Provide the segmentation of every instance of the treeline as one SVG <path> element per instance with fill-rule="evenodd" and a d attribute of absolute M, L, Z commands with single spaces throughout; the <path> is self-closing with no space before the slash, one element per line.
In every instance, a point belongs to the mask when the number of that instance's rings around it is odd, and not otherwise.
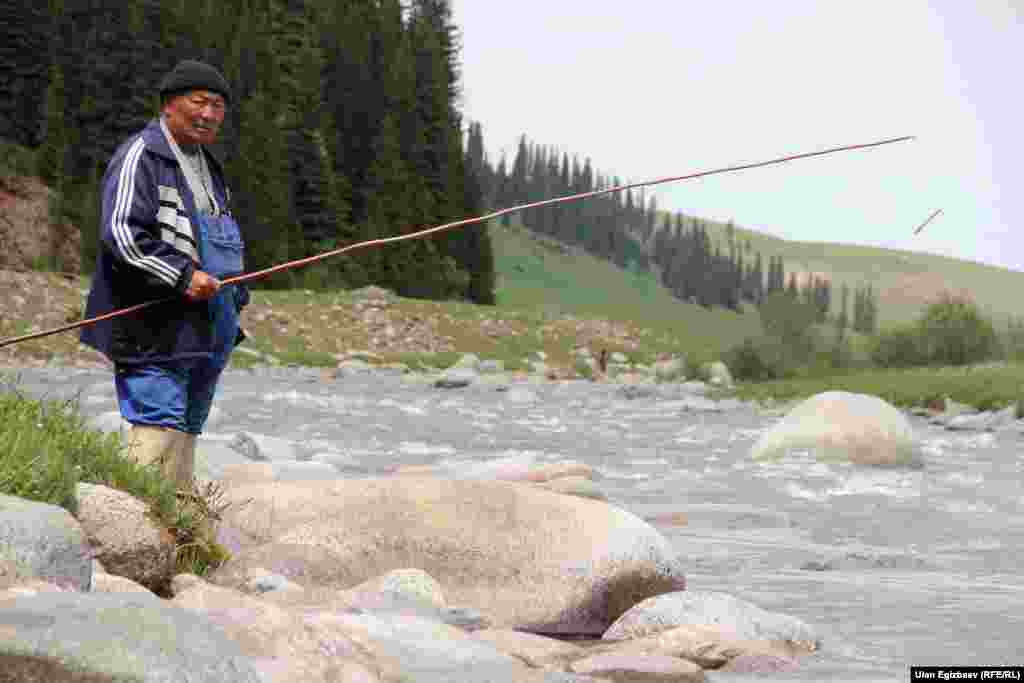
<path fill-rule="evenodd" d="M 771 292 L 782 291 L 812 307 L 815 322 L 831 321 L 842 327 L 872 335 L 877 328 L 877 298 L 869 285 L 856 290 L 851 315 L 848 288 L 843 285 L 841 310 L 833 315 L 831 282 L 818 278 L 805 278 L 801 285 L 792 271 L 787 282 L 785 264 L 781 256 L 769 256 L 767 265 L 747 240 L 741 246 L 732 223 L 726 226 L 726 249 L 710 238 L 705 220 L 658 212 L 656 197 L 646 198 L 641 188 L 609 193 L 588 200 L 531 208 L 520 213 L 522 223 L 531 230 L 577 246 L 624 269 L 656 272 L 662 284 L 681 300 L 707 307 L 719 306 L 738 311 L 743 301 L 759 307 Z M 521 135 L 511 166 L 503 156 L 493 168 L 485 156 L 482 131 L 479 124 L 470 124 L 467 151 L 471 166 L 477 174 L 485 203 L 491 208 L 500 209 L 564 196 L 596 192 L 628 184 L 593 167 L 589 157 L 581 163 L 578 156 L 532 142 Z M 503 225 L 510 225 L 509 213 L 501 217 Z"/>
<path fill-rule="evenodd" d="M 519 214 L 523 224 L 533 231 L 581 248 L 596 257 L 610 261 L 625 269 L 648 270 L 649 259 L 643 245 L 652 233 L 657 212 L 654 198 L 646 202 L 642 194 L 622 190 L 584 200 L 527 209 Z M 516 153 L 510 165 L 504 156 L 493 169 L 483 156 L 482 133 L 479 125 L 471 125 L 468 146 L 474 167 L 480 169 L 480 182 L 487 205 L 500 209 L 570 195 L 594 192 L 622 185 L 620 177 L 610 177 L 594 169 L 589 158 L 580 163 L 579 157 L 530 142 L 525 135 L 520 137 Z M 502 217 L 502 225 L 510 225 L 510 214 Z"/>
<path fill-rule="evenodd" d="M 245 232 L 249 272 L 362 240 L 403 234 L 481 212 L 484 196 L 466 154 L 459 107 L 459 46 L 448 0 L 205 0 L 170 2 L 151 0 L 91 0 L 87 2 L 0 0 L 0 138 L 36 149 L 40 172 L 61 195 L 60 212 L 82 227 L 83 263 L 91 268 L 96 248 L 99 177 L 117 145 L 158 113 L 158 80 L 182 58 L 199 58 L 220 68 L 231 84 L 234 96 L 216 152 L 225 160 L 234 197 L 234 209 Z M 270 284 L 281 286 L 358 286 L 374 282 L 408 296 L 494 302 L 493 252 L 485 229 L 478 227 L 345 255 L 275 277 Z"/>

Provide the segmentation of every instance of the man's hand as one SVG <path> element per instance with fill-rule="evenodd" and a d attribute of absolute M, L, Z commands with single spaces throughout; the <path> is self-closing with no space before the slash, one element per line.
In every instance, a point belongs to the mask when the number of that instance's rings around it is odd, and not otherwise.
<path fill-rule="evenodd" d="M 221 282 L 203 271 L 197 270 L 193 272 L 190 284 L 184 295 L 191 301 L 204 301 L 210 299 L 217 293 L 221 286 Z"/>

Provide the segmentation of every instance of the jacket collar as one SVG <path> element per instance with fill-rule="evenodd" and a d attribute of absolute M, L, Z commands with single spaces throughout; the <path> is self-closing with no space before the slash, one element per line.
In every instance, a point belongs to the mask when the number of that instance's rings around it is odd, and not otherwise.
<path fill-rule="evenodd" d="M 141 134 L 144 140 L 147 149 L 173 163 L 177 165 L 177 159 L 170 147 L 161 129 L 159 116 L 151 120 L 143 130 Z M 212 160 L 218 173 L 223 174 L 222 162 L 209 146 L 203 146 L 204 151 L 208 153 L 207 158 Z"/>

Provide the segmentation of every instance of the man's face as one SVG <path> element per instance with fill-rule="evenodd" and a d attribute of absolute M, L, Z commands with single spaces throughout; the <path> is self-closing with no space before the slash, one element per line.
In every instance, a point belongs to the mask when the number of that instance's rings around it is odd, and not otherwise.
<path fill-rule="evenodd" d="M 226 103 L 221 95 L 205 90 L 195 90 L 174 97 L 167 101 L 163 108 L 168 129 L 179 144 L 211 144 L 215 141 L 226 112 Z"/>

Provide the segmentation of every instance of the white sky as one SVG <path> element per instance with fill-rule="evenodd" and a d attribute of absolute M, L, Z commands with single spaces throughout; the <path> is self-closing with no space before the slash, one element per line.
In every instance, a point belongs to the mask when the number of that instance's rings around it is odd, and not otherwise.
<path fill-rule="evenodd" d="M 519 135 L 592 159 L 595 168 L 628 181 L 646 180 L 911 134 L 915 141 L 652 188 L 660 207 L 722 220 L 792 240 L 855 243 L 941 254 L 1024 270 L 1024 188 L 1020 168 L 1024 161 L 1024 0 L 717 0 L 632 0 L 624 3 L 587 0 L 452 0 L 454 20 L 462 32 L 463 109 L 466 120 L 480 121 L 492 163 L 505 151 L 511 164 Z M 939 207 L 944 212 L 916 238 L 912 231 Z"/>

